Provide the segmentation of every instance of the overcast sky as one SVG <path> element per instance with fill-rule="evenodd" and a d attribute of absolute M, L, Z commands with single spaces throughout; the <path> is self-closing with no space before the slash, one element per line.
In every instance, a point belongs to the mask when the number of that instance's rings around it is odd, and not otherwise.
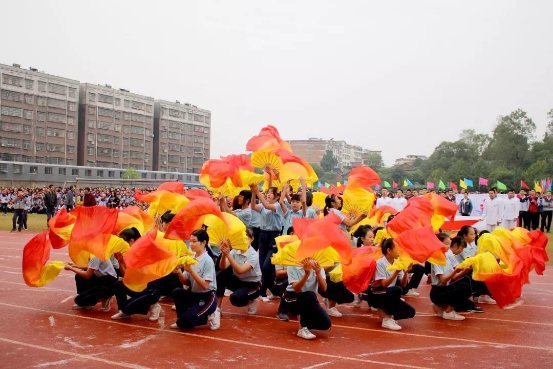
<path fill-rule="evenodd" d="M 442 140 L 456 140 L 462 128 L 473 128 L 481 132 L 490 132 L 498 116 L 519 108 L 526 110 L 538 125 L 538 136 L 542 135 L 547 121 L 546 112 L 553 108 L 553 1 L 541 1 L 420 1 L 157 1 L 18 1 L 2 2 L 0 62 L 8 64 L 14 62 L 84 82 L 112 85 L 157 98 L 191 103 L 212 112 L 212 157 L 244 152 L 246 140 L 268 124 L 276 125 L 284 139 L 302 139 L 313 137 L 341 139 L 368 149 L 382 150 L 386 164 L 408 154 L 429 155 Z"/>

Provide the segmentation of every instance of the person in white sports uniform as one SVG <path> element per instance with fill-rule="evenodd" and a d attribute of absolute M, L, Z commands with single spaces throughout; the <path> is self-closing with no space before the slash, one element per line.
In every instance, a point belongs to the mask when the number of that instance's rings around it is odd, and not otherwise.
<path fill-rule="evenodd" d="M 517 227 L 517 223 L 520 210 L 520 206 L 521 202 L 515 195 L 515 191 L 511 189 L 508 192 L 508 198 L 505 200 L 503 200 L 504 206 L 504 213 L 503 220 L 501 224 L 502 228 L 511 229 Z"/>
<path fill-rule="evenodd" d="M 484 203 L 483 211 L 481 219 L 485 221 L 486 226 L 487 230 L 491 232 L 502 222 L 504 215 L 504 205 L 501 199 L 497 198 L 497 190 L 495 187 L 489 190 L 489 198 Z"/>

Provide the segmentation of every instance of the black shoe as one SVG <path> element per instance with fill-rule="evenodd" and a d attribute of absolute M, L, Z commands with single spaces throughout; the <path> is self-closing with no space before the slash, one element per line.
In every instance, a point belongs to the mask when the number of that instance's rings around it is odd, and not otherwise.
<path fill-rule="evenodd" d="M 280 312 L 278 312 L 277 315 L 276 315 L 279 320 L 284 321 L 288 321 L 289 319 L 288 314 Z"/>
<path fill-rule="evenodd" d="M 9 232 L 16 232 L 16 229 L 13 229 Z"/>
<path fill-rule="evenodd" d="M 484 311 L 484 309 L 476 306 L 475 307 L 467 311 L 470 312 L 479 313 L 483 313 Z"/>

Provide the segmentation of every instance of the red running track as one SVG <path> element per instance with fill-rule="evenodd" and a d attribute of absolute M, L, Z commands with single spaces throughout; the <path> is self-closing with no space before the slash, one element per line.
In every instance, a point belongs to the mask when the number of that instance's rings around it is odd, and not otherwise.
<path fill-rule="evenodd" d="M 283 368 L 349 368 L 360 365 L 370 368 L 445 368 L 462 367 L 497 368 L 553 368 L 553 274 L 548 270 L 544 276 L 531 275 L 532 284 L 524 287 L 524 304 L 509 310 L 501 310 L 495 306 L 484 305 L 485 314 L 468 314 L 465 322 L 445 321 L 433 315 L 428 295 L 430 287 L 423 282 L 419 289 L 422 297 L 406 299 L 418 310 L 415 319 L 400 322 L 404 330 L 397 332 L 381 329 L 376 315 L 365 306 L 356 309 L 349 305 L 339 306 L 344 318 L 332 318 L 333 326 L 330 332 L 315 332 L 319 338 L 313 341 L 305 341 L 295 336 L 298 326 L 296 321 L 282 322 L 275 318 L 278 302 L 259 303 L 257 316 L 247 316 L 245 308 L 234 308 L 225 300 L 221 329 L 212 332 L 206 326 L 187 331 L 173 330 L 168 327 L 177 319 L 168 302 L 162 303 L 163 311 L 158 322 L 150 322 L 145 316 L 127 321 L 113 321 L 109 317 L 117 311 L 115 305 L 109 313 L 70 310 L 75 292 L 73 273 L 63 271 L 54 282 L 42 288 L 30 288 L 24 284 L 21 274 L 22 247 L 34 234 L 0 232 L 0 312 L 2 319 L 0 334 L 0 366 L 7 368 L 45 368 L 55 366 L 61 368 L 117 367 L 130 368 L 234 368 L 256 368 L 273 365 Z M 52 250 L 51 260 L 68 260 L 65 250 Z"/>

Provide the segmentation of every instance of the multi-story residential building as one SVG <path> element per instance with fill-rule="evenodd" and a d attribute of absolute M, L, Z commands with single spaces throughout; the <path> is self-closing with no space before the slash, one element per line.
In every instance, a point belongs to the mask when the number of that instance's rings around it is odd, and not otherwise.
<path fill-rule="evenodd" d="M 302 158 L 310 163 L 320 163 L 327 150 L 332 151 L 334 156 L 338 161 L 338 167 L 341 169 L 348 169 L 362 164 L 363 161 L 362 156 L 366 151 L 362 147 L 355 145 L 351 145 L 344 141 L 331 139 L 329 140 L 324 140 L 320 138 L 310 138 L 307 140 L 289 140 L 289 142 L 295 155 Z"/>
<path fill-rule="evenodd" d="M 395 160 L 394 166 L 402 165 L 407 164 L 407 165 L 411 165 L 418 159 L 424 160 L 428 159 L 426 156 L 422 155 L 408 155 L 404 158 L 399 158 Z"/>
<path fill-rule="evenodd" d="M 0 64 L 1 93 L 0 98 L 0 160 L 16 162 L 74 165 L 77 163 L 77 146 L 79 82 L 74 80 L 51 75 L 41 72 L 34 68 L 22 69 L 17 63 L 12 66 Z"/>
<path fill-rule="evenodd" d="M 187 103 L 171 102 L 156 99 L 154 113 L 154 130 L 159 133 L 154 140 L 154 168 L 161 171 L 174 172 L 197 173 L 201 168 L 204 162 L 210 158 L 211 112 Z"/>
<path fill-rule="evenodd" d="M 142 170 L 157 170 L 153 165 L 153 154 L 155 134 L 153 121 L 154 115 L 154 98 L 135 94 L 123 89 L 114 89 L 107 85 L 103 86 L 84 83 L 80 85 L 79 124 L 79 152 L 77 164 L 94 167 L 121 168 L 133 167 Z"/>

